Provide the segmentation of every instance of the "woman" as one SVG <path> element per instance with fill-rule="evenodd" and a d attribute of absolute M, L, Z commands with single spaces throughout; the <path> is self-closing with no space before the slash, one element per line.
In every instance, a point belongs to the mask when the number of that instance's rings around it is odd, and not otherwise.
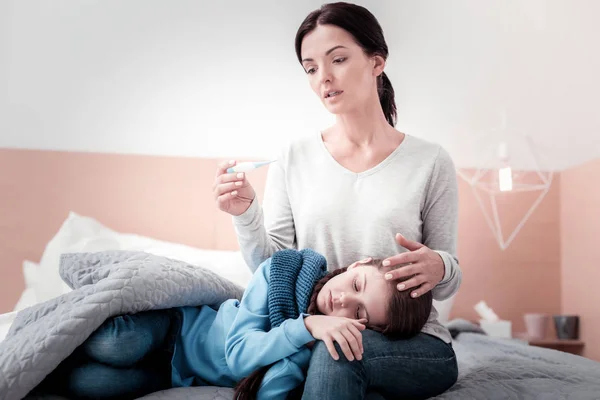
<path fill-rule="evenodd" d="M 333 3 L 324 5 L 307 16 L 298 30 L 295 41 L 296 53 L 312 89 L 337 120 L 331 128 L 291 143 L 269 169 L 263 207 L 258 204 L 254 190 L 244 174 L 227 174 L 226 169 L 235 164 L 234 160 L 219 166 L 213 193 L 219 208 L 232 215 L 241 250 L 248 264 L 254 269 L 276 251 L 285 248 L 312 248 L 325 255 L 332 269 L 368 255 L 385 258 L 384 265 L 409 265 L 386 274 L 386 278 L 398 283 L 397 288 L 416 297 L 432 291 L 433 299 L 444 300 L 456 293 L 461 283 L 461 273 L 456 254 L 458 207 L 456 174 L 451 158 L 440 146 L 395 130 L 396 109 L 393 86 L 384 72 L 388 51 L 381 27 L 374 16 L 363 7 L 346 3 Z M 369 390 L 392 397 L 426 398 L 442 393 L 456 382 L 458 372 L 450 334 L 437 320 L 437 313 L 434 309 L 420 334 L 412 339 L 390 342 L 377 333 L 369 332 L 364 335 L 365 356 L 360 364 L 333 360 L 320 343 L 314 347 L 303 398 L 327 398 L 362 399 Z"/>
<path fill-rule="evenodd" d="M 426 322 L 431 309 L 431 296 L 414 299 L 397 291 L 383 276 L 390 268 L 383 267 L 380 259 L 367 265 L 356 263 L 334 272 L 326 273 L 326 262 L 322 255 L 307 249 L 301 251 L 283 250 L 276 253 L 258 268 L 240 301 L 233 299 L 226 301 L 216 310 L 208 306 L 182 307 L 166 310 L 155 310 L 110 318 L 98 329 L 37 388 L 38 393 L 60 394 L 72 398 L 117 399 L 136 398 L 155 391 L 175 387 L 214 385 L 236 387 L 236 399 L 285 399 L 289 393 L 303 382 L 310 358 L 309 347 L 314 340 L 323 341 L 331 357 L 340 358 L 332 342 L 340 343 L 341 351 L 348 360 L 362 359 L 362 332 L 367 326 L 389 336 L 411 337 L 418 333 Z"/>

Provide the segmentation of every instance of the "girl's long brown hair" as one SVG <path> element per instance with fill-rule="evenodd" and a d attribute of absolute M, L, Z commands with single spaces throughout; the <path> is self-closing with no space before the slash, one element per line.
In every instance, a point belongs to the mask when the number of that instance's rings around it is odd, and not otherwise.
<path fill-rule="evenodd" d="M 371 326 L 367 324 L 370 329 L 375 330 L 391 338 L 406 339 L 416 335 L 420 332 L 427 321 L 431 312 L 432 304 L 432 295 L 430 291 L 416 298 L 410 298 L 410 291 L 400 291 L 396 289 L 396 283 L 412 278 L 412 275 L 403 279 L 396 280 L 390 283 L 391 296 L 387 311 L 388 323 L 383 326 Z M 255 400 L 264 376 L 273 364 L 262 367 L 240 381 L 235 387 L 234 400 Z M 308 307 L 307 313 L 313 315 L 322 314 L 318 311 L 317 302 L 318 294 L 326 283 L 334 277 L 347 271 L 347 268 L 340 268 L 329 273 L 315 284 Z M 368 264 L 380 269 L 392 270 L 400 267 L 383 267 L 381 259 L 375 259 Z"/>

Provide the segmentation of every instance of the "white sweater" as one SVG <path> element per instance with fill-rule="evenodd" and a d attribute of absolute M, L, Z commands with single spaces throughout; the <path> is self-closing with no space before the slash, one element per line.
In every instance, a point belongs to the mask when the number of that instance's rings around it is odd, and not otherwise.
<path fill-rule="evenodd" d="M 458 212 L 458 193 L 455 168 L 449 155 L 441 146 L 407 135 L 403 141 L 385 160 L 367 171 L 356 174 L 337 163 L 325 146 L 320 133 L 293 142 L 283 150 L 277 162 L 269 166 L 262 209 L 256 198 L 247 211 L 233 219 L 242 254 L 248 265 L 254 270 L 275 252 L 285 248 L 310 248 L 326 256 L 329 270 L 347 266 L 356 261 L 367 257 L 386 258 L 406 250 L 395 242 L 395 234 L 400 233 L 409 239 L 422 243 L 440 254 L 444 262 L 445 274 L 442 280 L 432 291 L 435 300 L 445 300 L 457 291 L 461 282 L 461 272 L 456 255 Z M 434 308 L 423 331 L 449 343 L 452 339 L 447 329 L 437 321 L 437 312 Z"/>

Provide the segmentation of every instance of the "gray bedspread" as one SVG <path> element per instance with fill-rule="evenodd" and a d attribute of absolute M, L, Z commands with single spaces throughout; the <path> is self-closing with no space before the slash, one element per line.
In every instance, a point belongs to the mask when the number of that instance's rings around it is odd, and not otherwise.
<path fill-rule="evenodd" d="M 445 393 L 433 399 L 438 400 L 561 400 L 565 399 L 576 400 L 600 400 L 600 363 L 581 357 L 553 350 L 530 346 L 515 340 L 498 339 L 475 333 L 464 332 L 457 335 L 453 342 L 459 365 L 459 377 L 457 383 Z M 144 400 L 174 400 L 188 400 L 212 398 L 214 388 L 195 388 L 176 392 L 172 389 L 147 396 Z M 232 399 L 232 393 L 230 389 L 221 388 L 217 399 Z M 382 398 L 374 395 L 373 400 Z M 368 395 L 367 400 L 372 400 Z"/>
<path fill-rule="evenodd" d="M 578 356 L 563 352 L 528 345 L 524 342 L 513 340 L 492 338 L 481 334 L 466 332 L 455 337 L 453 346 L 457 355 L 459 367 L 459 375 L 457 383 L 449 390 L 434 399 L 455 400 L 535 399 L 552 400 L 566 399 L 581 400 L 600 400 L 600 363 Z"/>
<path fill-rule="evenodd" d="M 56 298 L 21 311 L 17 316 L 5 340 L 0 343 L 0 400 L 15 400 L 23 398 L 35 387 L 64 359 L 109 317 L 153 309 L 161 309 L 187 305 L 209 305 L 215 307 L 230 298 L 241 298 L 243 289 L 226 279 L 204 268 L 187 264 L 183 262 L 139 252 L 114 251 L 110 252 L 66 254 L 61 257 L 60 266 L 61 277 L 75 290 Z M 217 389 L 213 389 L 207 398 L 217 398 Z M 156 399 L 161 398 L 165 394 L 156 394 Z"/>

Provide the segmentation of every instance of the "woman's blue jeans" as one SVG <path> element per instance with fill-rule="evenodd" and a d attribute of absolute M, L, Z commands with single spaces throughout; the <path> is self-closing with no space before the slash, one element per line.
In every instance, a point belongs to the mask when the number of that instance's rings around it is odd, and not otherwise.
<path fill-rule="evenodd" d="M 422 333 L 408 340 L 390 340 L 381 334 L 371 330 L 362 331 L 364 352 L 362 361 L 348 362 L 336 344 L 340 358 L 337 362 L 332 358 L 322 341 L 317 341 L 313 349 L 302 399 L 347 400 L 358 399 L 424 399 L 441 394 L 456 382 L 458 374 L 456 356 L 451 346 L 439 339 L 427 334 Z"/>
<path fill-rule="evenodd" d="M 133 398 L 170 387 L 170 355 L 169 350 L 175 313 L 168 310 L 156 310 L 130 315 L 123 315 L 109 319 L 88 338 L 71 356 L 61 363 L 55 371 L 45 379 L 41 386 L 43 392 L 66 395 L 66 397 L 96 399 Z"/>

